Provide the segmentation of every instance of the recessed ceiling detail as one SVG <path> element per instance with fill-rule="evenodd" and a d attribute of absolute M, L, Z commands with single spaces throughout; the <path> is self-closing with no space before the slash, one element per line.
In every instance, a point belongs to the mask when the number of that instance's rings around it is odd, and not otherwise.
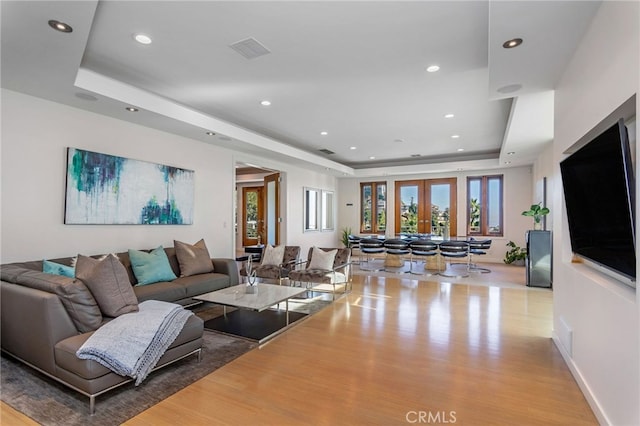
<path fill-rule="evenodd" d="M 348 173 L 372 167 L 368 155 L 376 154 L 375 168 L 460 161 L 482 161 L 482 167 L 498 167 L 503 161 L 486 162 L 517 150 L 517 154 L 509 158 L 519 165 L 529 160 L 532 151 L 517 145 L 509 135 L 519 135 L 513 123 L 528 128 L 530 120 L 515 120 L 511 111 L 520 112 L 524 97 L 552 89 L 598 10 L 598 2 L 86 2 L 38 2 L 9 2 L 2 12 L 2 87 L 176 134 L 274 161 L 293 158 L 300 163 Z M 50 33 L 45 24 L 52 18 L 74 24 L 70 37 Z M 133 44 L 132 34 L 140 32 L 154 37 L 150 47 Z M 514 50 L 502 48 L 504 42 L 517 36 L 528 41 Z M 505 95 L 496 90 L 515 83 L 522 84 L 522 90 Z M 81 90 L 100 99 L 91 103 L 74 95 Z M 137 105 L 141 114 L 122 114 L 123 107 Z M 259 102 L 274 97 L 272 109 L 262 107 Z M 427 75 L 426 67 L 438 63 L 440 71 Z M 203 138 L 204 133 L 214 127 L 217 136 Z M 318 148 L 336 150 L 334 154 L 319 153 Z M 320 131 L 329 129 L 331 135 L 318 138 Z M 442 119 L 455 110 L 455 119 Z M 225 144 L 220 134 L 233 139 Z M 459 140 L 450 139 L 452 134 L 462 135 Z M 395 138 L 403 138 L 406 143 L 394 143 Z M 465 153 L 455 153 L 463 145 Z"/>
<path fill-rule="evenodd" d="M 335 154 L 336 153 L 328 149 L 324 148 L 320 149 L 318 151 L 323 153 L 329 155 Z"/>
<path fill-rule="evenodd" d="M 248 38 L 230 45 L 230 47 L 247 59 L 254 59 L 267 54 L 271 53 L 271 51 L 258 41 L 253 38 Z"/>

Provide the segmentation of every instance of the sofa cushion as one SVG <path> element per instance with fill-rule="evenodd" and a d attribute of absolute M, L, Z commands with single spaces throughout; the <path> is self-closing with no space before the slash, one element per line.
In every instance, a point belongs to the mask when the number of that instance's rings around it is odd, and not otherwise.
<path fill-rule="evenodd" d="M 180 285 L 185 288 L 186 293 L 186 297 L 190 297 L 217 290 L 228 287 L 230 284 L 228 275 L 216 273 L 210 273 L 206 274 L 202 274 L 188 277 L 181 277 L 173 281 L 173 283 Z"/>
<path fill-rule="evenodd" d="M 205 243 L 203 239 L 202 239 L 193 245 L 174 240 L 174 244 L 177 258 L 180 266 L 180 276 L 185 277 L 198 274 L 213 272 L 214 268 L 208 251 Z"/>
<path fill-rule="evenodd" d="M 145 252 L 131 249 L 128 251 L 130 262 L 139 285 L 145 285 L 165 281 L 170 281 L 177 278 L 173 272 L 166 254 L 163 247 L 160 246 L 150 252 Z"/>
<path fill-rule="evenodd" d="M 46 273 L 64 276 L 69 277 L 75 277 L 75 267 L 69 266 L 64 265 L 47 260 L 43 260 L 43 272 Z"/>
<path fill-rule="evenodd" d="M 101 260 L 94 259 L 86 256 L 78 255 L 76 270 L 76 275 L 90 290 L 97 302 L 100 309 L 104 315 L 114 317 L 130 312 L 134 312 L 138 310 L 138 301 L 131 285 L 127 272 L 125 268 L 115 255 L 109 255 Z"/>
<path fill-rule="evenodd" d="M 186 291 L 185 287 L 179 284 L 175 284 L 175 280 L 171 282 L 161 282 L 143 286 L 137 286 L 132 288 L 138 301 L 141 302 L 147 300 L 157 300 L 169 302 L 175 302 L 187 297 Z"/>
<path fill-rule="evenodd" d="M 76 352 L 86 341 L 92 333 L 87 333 L 79 335 L 72 336 L 57 343 L 54 348 L 54 354 L 56 363 L 59 367 L 71 372 L 87 380 L 95 379 L 111 372 L 112 371 L 95 361 L 81 359 L 76 356 Z M 203 320 L 193 314 L 187 321 L 183 327 L 180 333 L 172 343 L 167 350 L 181 345 L 188 342 L 201 338 L 203 333 Z"/>
<path fill-rule="evenodd" d="M 99 307 L 93 295 L 81 281 L 73 278 L 24 269 L 22 274 L 17 275 L 15 283 L 22 285 L 55 294 L 59 297 L 62 303 L 78 331 L 82 333 L 95 330 L 102 324 L 103 317 Z"/>

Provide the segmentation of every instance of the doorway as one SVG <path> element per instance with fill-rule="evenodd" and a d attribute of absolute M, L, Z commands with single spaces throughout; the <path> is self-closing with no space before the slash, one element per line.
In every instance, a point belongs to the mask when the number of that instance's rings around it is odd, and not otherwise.
<path fill-rule="evenodd" d="M 240 253 L 244 247 L 260 244 L 269 244 L 276 245 L 280 243 L 280 173 L 250 165 L 238 163 L 236 167 L 236 194 L 235 213 L 236 227 L 236 248 Z"/>
<path fill-rule="evenodd" d="M 453 178 L 395 181 L 395 234 L 430 234 L 435 237 L 440 237 L 446 239 L 457 236 L 457 178 Z"/>

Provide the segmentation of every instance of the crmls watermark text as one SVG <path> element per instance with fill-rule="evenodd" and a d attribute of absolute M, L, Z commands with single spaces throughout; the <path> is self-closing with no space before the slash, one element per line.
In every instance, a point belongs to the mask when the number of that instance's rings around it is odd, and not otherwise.
<path fill-rule="evenodd" d="M 451 424 L 456 423 L 456 411 L 442 411 L 420 410 L 418 411 L 408 411 L 405 416 L 407 422 L 413 424 L 417 423 L 426 424 Z"/>

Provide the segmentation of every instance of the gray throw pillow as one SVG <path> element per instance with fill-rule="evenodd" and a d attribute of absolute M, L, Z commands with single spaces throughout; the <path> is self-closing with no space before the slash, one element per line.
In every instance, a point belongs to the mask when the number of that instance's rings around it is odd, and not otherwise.
<path fill-rule="evenodd" d="M 138 311 L 138 301 L 136 297 L 127 272 L 125 268 L 116 256 L 111 254 L 100 260 L 94 259 L 90 257 L 79 255 L 76 265 L 76 277 L 84 282 L 91 292 L 96 300 L 102 312 L 105 316 L 116 317 L 123 314 Z"/>
<path fill-rule="evenodd" d="M 206 246 L 204 240 L 202 239 L 193 245 L 174 240 L 174 243 L 176 255 L 180 268 L 180 276 L 185 277 L 205 273 L 209 273 L 214 271 L 213 264 Z"/>

